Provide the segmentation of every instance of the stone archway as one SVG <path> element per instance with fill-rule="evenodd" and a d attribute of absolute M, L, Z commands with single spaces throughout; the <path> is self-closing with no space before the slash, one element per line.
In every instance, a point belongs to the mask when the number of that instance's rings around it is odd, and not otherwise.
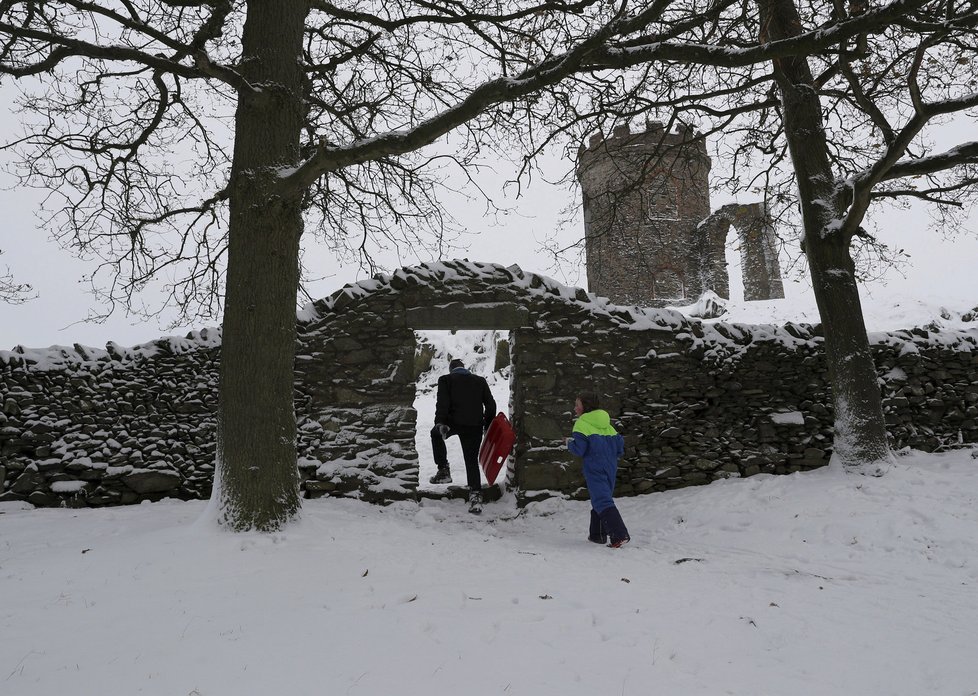
<path fill-rule="evenodd" d="M 307 495 L 349 495 L 379 502 L 417 497 L 419 461 L 414 442 L 417 425 L 414 372 L 415 330 L 474 329 L 501 329 L 510 331 L 511 377 L 511 418 L 517 435 L 509 481 L 520 499 L 530 499 L 544 490 L 584 496 L 583 480 L 562 443 L 570 428 L 574 394 L 594 388 L 595 364 L 605 364 L 618 381 L 613 333 L 620 326 L 632 325 L 640 315 L 643 329 L 659 327 L 655 333 L 675 347 L 671 315 L 618 308 L 607 300 L 515 267 L 456 261 L 412 267 L 344 288 L 311 307 L 300 316 L 296 377 L 302 476 Z M 625 366 L 623 375 L 638 368 Z"/>
<path fill-rule="evenodd" d="M 431 331 L 451 331 L 455 332 L 490 331 L 505 332 L 507 348 L 512 342 L 512 330 L 530 325 L 530 313 L 528 308 L 511 301 L 504 301 L 471 305 L 461 302 L 451 302 L 444 304 L 407 308 L 406 313 L 407 326 L 416 337 L 418 332 Z M 426 486 L 423 478 L 418 478 L 417 497 L 444 498 L 464 498 L 467 490 L 461 485 L 450 486 L 447 490 L 440 487 L 433 489 Z M 507 486 L 507 472 L 503 472 L 494 485 L 483 488 L 483 497 L 488 503 L 498 499 Z M 427 438 L 431 422 L 416 422 L 418 437 Z M 512 418 L 508 405 L 509 399 L 497 404 L 497 410 L 506 412 Z M 507 397 L 512 394 L 517 376 L 512 374 L 506 391 Z M 425 468 L 425 462 L 418 461 L 419 472 Z M 425 448 L 419 444 L 415 449 L 416 453 Z M 514 469 L 518 464 L 511 459 Z"/>
<path fill-rule="evenodd" d="M 297 384 L 310 385 L 300 404 L 300 437 L 308 438 L 307 457 L 299 463 L 305 467 L 306 489 L 310 495 L 353 495 L 379 501 L 413 497 L 418 493 L 418 461 L 414 441 L 417 424 L 413 367 L 416 330 L 509 330 L 512 351 L 515 331 L 529 328 L 548 302 L 544 291 L 556 289 L 551 280 L 496 265 L 450 262 L 401 270 L 391 276 L 349 286 L 315 305 L 306 322 L 300 322 L 300 354 L 296 361 Z M 520 407 L 514 403 L 511 417 L 517 430 L 521 427 Z M 510 392 L 518 391 L 519 375 L 514 370 Z"/>
<path fill-rule="evenodd" d="M 503 411 L 508 417 L 512 414 L 512 393 L 513 373 L 510 358 L 511 332 L 507 329 L 420 329 L 413 331 L 418 345 L 414 369 L 416 394 L 414 404 L 417 425 L 414 443 L 419 459 L 418 498 L 462 498 L 467 496 L 467 475 L 461 441 L 457 438 L 450 438 L 446 443 L 449 469 L 454 481 L 447 486 L 430 483 L 430 479 L 437 473 L 432 435 L 436 409 L 438 380 L 449 372 L 451 359 L 461 358 L 467 369 L 485 379 L 495 402 L 491 416 Z M 502 471 L 498 473 L 491 485 L 483 478 L 483 497 L 486 502 L 491 502 L 505 493 L 510 487 L 508 479 L 511 468 L 515 468 L 515 461 L 509 460 Z"/>
<path fill-rule="evenodd" d="M 702 228 L 711 245 L 723 248 L 731 227 L 737 232 L 739 242 L 744 294 L 744 300 L 751 301 L 785 298 L 777 249 L 777 239 L 773 223 L 764 203 L 747 204 L 729 204 L 720 208 L 703 222 Z"/>

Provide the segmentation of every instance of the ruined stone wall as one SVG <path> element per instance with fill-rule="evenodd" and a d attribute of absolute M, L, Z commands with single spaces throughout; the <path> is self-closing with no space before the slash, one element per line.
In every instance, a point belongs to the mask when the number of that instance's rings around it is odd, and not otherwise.
<path fill-rule="evenodd" d="M 736 229 L 739 241 L 745 300 L 750 301 L 758 300 L 779 299 L 784 297 L 783 285 L 778 256 L 778 243 L 772 219 L 763 203 L 729 204 L 721 207 L 701 223 L 700 229 L 706 239 L 725 240 L 732 225 Z"/>
<path fill-rule="evenodd" d="M 186 499 L 208 496 L 213 478 L 215 420 L 219 331 L 204 331 L 182 339 L 166 339 L 128 350 L 110 343 L 106 350 L 81 347 L 0 352 L 0 500 L 26 500 L 37 506 L 127 504 L 170 496 Z"/>
<path fill-rule="evenodd" d="M 325 495 L 353 496 L 372 501 L 388 501 L 413 497 L 418 485 L 418 459 L 414 444 L 416 426 L 415 395 L 415 335 L 404 323 L 404 304 L 389 286 L 372 294 L 370 303 L 360 302 L 362 286 L 350 292 L 340 291 L 328 302 L 319 303 L 321 314 L 315 310 L 309 314 L 310 322 L 300 322 L 298 357 L 296 363 L 297 413 L 302 413 L 298 427 L 304 441 L 299 462 L 303 490 L 309 498 Z"/>
<path fill-rule="evenodd" d="M 184 338 L 168 338 L 127 350 L 110 343 L 107 351 L 79 346 L 55 349 L 0 351 L 0 500 L 25 500 L 39 506 L 95 506 L 133 503 L 170 497 L 196 499 L 209 497 L 213 478 L 220 341 L 220 330 L 203 331 Z M 385 501 L 412 496 L 417 484 L 417 456 L 412 446 L 414 437 L 413 332 L 376 334 L 377 316 L 361 311 L 332 326 L 329 340 L 309 333 L 300 321 L 296 361 L 297 450 L 303 489 L 310 498 L 328 493 Z M 311 404 L 327 404 L 331 406 L 310 413 Z"/>
<path fill-rule="evenodd" d="M 417 428 L 429 429 L 432 423 L 416 423 L 415 398 L 415 330 L 507 328 L 531 323 L 531 312 L 546 312 L 549 306 L 561 307 L 571 298 L 589 299 L 581 289 L 570 289 L 537 275 L 489 264 L 445 263 L 400 270 L 380 281 L 368 281 L 345 288 L 310 307 L 301 326 L 303 358 L 297 362 L 297 389 L 303 392 L 303 413 L 310 414 L 299 430 L 315 436 L 300 465 L 304 470 L 304 488 L 310 497 L 322 495 L 353 495 L 373 500 L 412 498 L 418 489 L 418 461 L 414 443 Z M 499 492 L 488 492 L 490 499 Z"/>
<path fill-rule="evenodd" d="M 600 392 L 626 441 L 617 494 L 628 495 L 759 473 L 788 473 L 825 465 L 831 452 L 833 414 L 818 330 L 801 324 L 782 327 L 709 324 L 668 311 L 617 306 L 539 275 L 490 264 L 448 262 L 400 270 L 392 275 L 346 287 L 300 313 L 296 363 L 296 405 L 300 478 L 304 496 L 350 496 L 381 503 L 417 497 L 418 465 L 414 443 L 416 424 L 414 329 L 510 328 L 512 413 L 517 439 L 505 482 L 521 502 L 547 495 L 586 496 L 579 463 L 564 448 L 572 426 L 574 397 L 583 390 Z M 208 497 L 213 471 L 219 335 L 215 330 L 126 350 L 116 347 L 0 352 L 0 500 L 27 500 L 37 505 L 111 505 L 165 497 Z M 893 446 L 928 450 L 978 441 L 978 330 L 963 331 L 900 331 L 871 336 Z"/>
<path fill-rule="evenodd" d="M 821 337 L 811 326 L 757 327 L 693 322 L 678 330 L 626 330 L 592 325 L 575 337 L 554 326 L 543 332 L 517 331 L 515 341 L 528 340 L 514 355 L 516 394 L 523 417 L 516 478 L 523 498 L 534 498 L 537 490 L 555 489 L 580 498 L 587 497 L 577 469 L 563 454 L 562 439 L 571 428 L 574 395 L 586 390 L 601 393 L 627 445 L 620 465 L 617 495 L 628 495 L 707 483 L 717 479 L 766 473 L 781 474 L 823 467 L 831 456 L 834 418 Z M 944 446 L 978 442 L 978 331 L 929 333 L 920 330 L 873 335 L 873 350 L 881 383 L 885 416 L 893 446 L 932 451 Z"/>

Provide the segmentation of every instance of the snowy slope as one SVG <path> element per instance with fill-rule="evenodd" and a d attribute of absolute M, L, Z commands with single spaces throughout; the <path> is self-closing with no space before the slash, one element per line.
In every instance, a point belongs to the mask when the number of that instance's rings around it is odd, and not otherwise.
<path fill-rule="evenodd" d="M 174 502 L 99 510 L 27 509 L 0 503 L 0 693 L 4 696 L 116 695 L 261 696 L 272 694 L 579 696 L 825 696 L 976 695 L 978 686 L 978 449 L 936 455 L 904 453 L 884 478 L 848 477 L 832 469 L 781 477 L 761 476 L 618 501 L 634 541 L 619 552 L 586 542 L 587 502 L 551 500 L 518 511 L 511 494 L 472 517 L 461 500 L 427 500 L 381 508 L 350 500 L 306 500 L 301 521 L 279 535 L 224 534 L 198 521 L 205 504 Z M 474 372 L 488 377 L 500 410 L 508 411 L 508 372 L 493 373 L 495 337 L 485 332 L 425 332 L 440 349 L 419 384 L 418 446 L 424 483 L 433 472 L 428 434 L 434 413 L 434 385 L 451 357 L 462 357 Z M 457 484 L 465 479 L 455 437 L 448 448 Z"/>
<path fill-rule="evenodd" d="M 374 507 L 352 500 L 307 500 L 301 522 L 278 535 L 229 535 L 194 523 L 204 503 L 169 502 L 118 509 L 21 511 L 6 503 L 0 515 L 0 689 L 5 696 L 54 696 L 58 694 L 239 696 L 272 694 L 593 696 L 600 695 L 887 696 L 933 694 L 968 696 L 978 688 L 978 464 L 969 450 L 938 455 L 906 454 L 884 478 L 847 477 L 832 469 L 781 477 L 761 476 L 620 501 L 634 542 L 618 552 L 586 542 L 587 503 L 554 500 L 517 512 L 510 499 L 488 505 L 482 518 L 468 515 L 462 501 Z"/>

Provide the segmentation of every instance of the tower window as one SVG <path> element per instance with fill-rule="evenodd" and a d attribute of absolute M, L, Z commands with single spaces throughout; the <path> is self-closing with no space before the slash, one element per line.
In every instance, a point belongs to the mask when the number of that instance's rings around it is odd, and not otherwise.
<path fill-rule="evenodd" d="M 675 221 L 679 219 L 676 188 L 668 175 L 660 173 L 654 175 L 650 187 L 643 193 L 646 220 L 651 221 L 658 221 L 662 220 Z"/>

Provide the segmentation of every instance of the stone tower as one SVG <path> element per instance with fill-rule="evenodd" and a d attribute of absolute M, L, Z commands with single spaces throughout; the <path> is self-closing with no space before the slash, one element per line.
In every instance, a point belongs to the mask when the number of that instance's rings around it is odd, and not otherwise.
<path fill-rule="evenodd" d="M 588 290 L 620 304 L 651 306 L 692 303 L 707 289 L 729 298 L 729 283 L 725 257 L 726 236 L 732 223 L 741 235 L 745 284 L 759 289 L 746 299 L 783 297 L 773 229 L 767 216 L 750 221 L 726 205 L 721 216 L 711 216 L 709 185 L 710 160 L 704 140 L 682 125 L 676 133 L 666 132 L 661 123 L 647 122 L 644 132 L 632 133 L 628 125 L 616 127 L 610 137 L 594 136 L 578 151 L 577 174 L 583 192 Z M 766 281 L 754 282 L 753 268 L 763 269 Z M 765 212 L 762 205 L 744 206 L 745 210 Z"/>
<path fill-rule="evenodd" d="M 693 133 L 684 129 L 677 133 L 666 133 L 661 124 L 651 122 L 641 133 L 632 133 L 628 125 L 618 126 L 608 139 L 596 134 L 578 153 L 577 174 L 583 191 L 588 290 L 620 304 L 659 305 L 694 299 L 708 288 L 727 296 L 727 274 L 722 253 L 718 261 L 707 257 L 713 245 L 705 244 L 696 226 L 711 214 L 708 177 L 711 164 L 704 141 L 692 141 Z"/>

